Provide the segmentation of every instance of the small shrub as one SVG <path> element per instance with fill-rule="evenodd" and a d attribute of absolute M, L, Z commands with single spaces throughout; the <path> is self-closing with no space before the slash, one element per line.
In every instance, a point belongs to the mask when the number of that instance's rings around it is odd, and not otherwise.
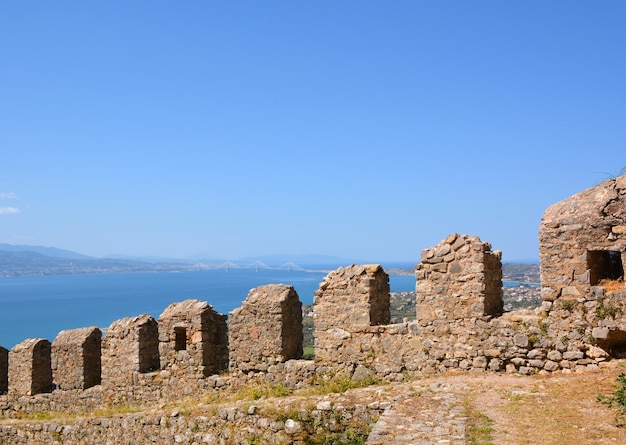
<path fill-rule="evenodd" d="M 616 423 L 619 427 L 624 425 L 624 417 L 626 413 L 626 374 L 620 373 L 616 380 L 615 390 L 611 396 L 605 396 L 601 394 L 597 394 L 597 401 L 607 406 L 616 410 Z"/>
<path fill-rule="evenodd" d="M 605 319 L 605 318 L 609 317 L 614 319 L 617 315 L 621 313 L 621 309 L 611 306 L 606 306 L 602 303 L 600 303 L 597 307 L 595 312 L 597 317 L 601 319 Z"/>
<path fill-rule="evenodd" d="M 310 390 L 306 391 L 312 395 L 320 395 L 332 393 L 343 393 L 349 389 L 366 387 L 379 383 L 375 378 L 369 378 L 357 381 L 352 379 L 348 376 L 326 375 L 322 375 L 316 374 L 311 381 L 311 386 Z"/>
<path fill-rule="evenodd" d="M 561 306 L 566 310 L 569 312 L 573 312 L 573 311 L 577 305 L 577 302 L 572 300 L 564 300 L 561 302 Z"/>
<path fill-rule="evenodd" d="M 235 400 L 257 400 L 264 397 L 284 397 L 291 394 L 292 390 L 281 383 L 274 385 L 269 385 L 265 383 L 260 383 L 255 385 L 254 384 L 248 385 L 240 389 L 234 397 Z"/>
<path fill-rule="evenodd" d="M 289 419 L 296 421 L 300 421 L 300 412 L 301 411 L 292 409 L 293 410 L 281 411 L 277 411 L 275 415 L 276 420 L 284 422 Z"/>
<path fill-rule="evenodd" d="M 253 434 L 247 438 L 247 441 L 248 445 L 259 445 L 263 444 L 262 438 L 259 436 L 255 434 Z"/>

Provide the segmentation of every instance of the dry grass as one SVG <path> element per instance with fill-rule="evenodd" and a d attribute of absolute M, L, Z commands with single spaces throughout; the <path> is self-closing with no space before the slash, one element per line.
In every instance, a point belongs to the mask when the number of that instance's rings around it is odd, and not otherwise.
<path fill-rule="evenodd" d="M 544 376 L 492 379 L 472 383 L 473 390 L 479 392 L 473 403 L 473 408 L 493 420 L 493 444 L 499 444 L 589 444 L 626 444 L 626 429 L 616 426 L 614 411 L 597 402 L 597 394 L 611 394 L 614 390 L 616 377 L 625 369 L 621 366 L 614 366 L 592 372 L 577 373 L 566 375 Z"/>
<path fill-rule="evenodd" d="M 607 279 L 603 279 L 597 284 L 600 286 L 605 288 L 606 293 L 618 292 L 626 289 L 625 283 L 623 279 L 613 280 Z"/>

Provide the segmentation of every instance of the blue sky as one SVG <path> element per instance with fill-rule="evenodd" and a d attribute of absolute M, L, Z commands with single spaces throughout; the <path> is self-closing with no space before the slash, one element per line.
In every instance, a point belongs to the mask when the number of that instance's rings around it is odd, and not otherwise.
<path fill-rule="evenodd" d="M 178 2 L 146 1 L 68 2 L 4 2 L 0 7 L 0 243 L 55 246 L 97 256 L 115 253 L 182 257 L 199 253 L 228 259 L 269 254 L 325 254 L 371 261 L 419 261 L 419 253 L 454 232 L 477 235 L 503 252 L 504 262 L 538 258 L 537 229 L 544 210 L 551 204 L 619 173 L 626 165 L 626 56 L 626 4 L 622 1 L 567 1 L 454 1 Z"/>

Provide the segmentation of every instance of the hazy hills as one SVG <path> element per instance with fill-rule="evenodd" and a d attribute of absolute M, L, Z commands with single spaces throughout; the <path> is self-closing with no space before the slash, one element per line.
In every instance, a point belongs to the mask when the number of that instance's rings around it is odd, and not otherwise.
<path fill-rule="evenodd" d="M 136 257 L 124 255 L 108 255 L 103 258 L 92 257 L 68 250 L 53 247 L 5 244 L 0 242 L 0 276 L 41 275 L 85 273 L 103 273 L 165 271 L 177 271 L 222 268 L 239 268 L 287 268 L 317 270 L 332 270 L 350 264 L 361 264 L 371 262 L 325 255 L 270 255 L 232 260 L 211 257 L 207 255 L 195 255 L 184 259 Z M 514 281 L 538 282 L 540 277 L 537 264 L 504 264 L 504 272 Z M 416 262 L 383 262 L 383 267 L 391 273 L 413 274 Z"/>
<path fill-rule="evenodd" d="M 71 251 L 52 247 L 21 245 L 13 245 L 0 243 L 0 276 L 41 275 L 85 273 L 105 273 L 163 271 L 177 271 L 219 268 L 232 267 L 252 268 L 259 265 L 263 268 L 284 268 L 287 263 L 295 269 L 314 269 L 320 268 L 333 269 L 342 265 L 350 264 L 355 261 L 329 256 L 319 255 L 300 255 L 296 256 L 280 255 L 273 255 L 229 260 L 200 255 L 182 259 L 133 257 L 125 255 L 108 255 L 103 258 L 92 257 Z"/>
<path fill-rule="evenodd" d="M 31 252 L 36 253 L 50 257 L 68 259 L 92 259 L 92 257 L 75 252 L 58 248 L 41 246 L 19 245 L 15 245 L 0 243 L 0 251 L 5 252 Z"/>
<path fill-rule="evenodd" d="M 0 248 L 0 276 L 43 275 L 87 273 L 107 273 L 126 272 L 179 270 L 190 269 L 189 265 L 181 265 L 173 263 L 145 263 L 136 261 L 92 258 L 91 257 L 77 258 L 53 257 L 33 251 L 4 251 Z"/>

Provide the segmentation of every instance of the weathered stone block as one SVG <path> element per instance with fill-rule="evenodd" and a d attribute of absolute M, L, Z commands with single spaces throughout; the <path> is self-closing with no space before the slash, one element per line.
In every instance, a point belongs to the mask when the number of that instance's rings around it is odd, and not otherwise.
<path fill-rule="evenodd" d="M 563 359 L 566 360 L 572 361 L 573 360 L 579 360 L 583 358 L 585 354 L 581 351 L 568 351 L 563 353 Z"/>
<path fill-rule="evenodd" d="M 607 338 L 609 333 L 609 329 L 606 327 L 597 327 L 592 329 L 592 335 L 595 339 L 599 339 L 603 340 Z"/>
<path fill-rule="evenodd" d="M 521 334 L 516 334 L 513 339 L 515 345 L 521 348 L 527 348 L 529 345 L 529 339 L 527 335 L 520 333 Z"/>
<path fill-rule="evenodd" d="M 547 357 L 549 361 L 558 362 L 562 360 L 562 353 L 557 350 L 553 350 L 548 352 Z"/>
<path fill-rule="evenodd" d="M 547 371 L 553 372 L 559 369 L 559 365 L 557 362 L 549 360 L 547 360 L 544 365 L 544 369 Z"/>

